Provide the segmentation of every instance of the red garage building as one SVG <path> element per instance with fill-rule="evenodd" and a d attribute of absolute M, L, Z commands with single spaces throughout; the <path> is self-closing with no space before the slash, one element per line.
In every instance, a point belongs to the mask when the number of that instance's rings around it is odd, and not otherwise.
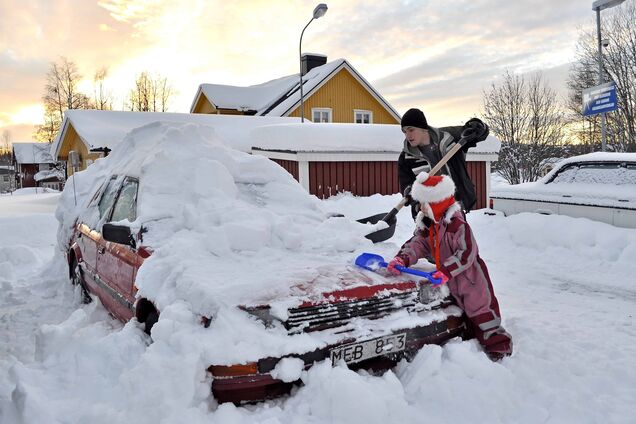
<path fill-rule="evenodd" d="M 403 145 L 404 137 L 398 125 L 314 124 L 285 124 L 259 127 L 252 131 L 251 137 L 254 141 L 251 153 L 265 156 L 281 165 L 309 192 L 320 198 L 324 198 L 346 191 L 359 196 L 366 196 L 374 194 L 393 194 L 399 192 L 397 173 L 397 160 Z M 469 150 L 466 158 L 468 171 L 476 188 L 477 202 L 475 209 L 487 207 L 489 203 L 490 170 L 491 162 L 497 160 L 501 143 L 494 137 L 490 136 L 475 148 Z"/>

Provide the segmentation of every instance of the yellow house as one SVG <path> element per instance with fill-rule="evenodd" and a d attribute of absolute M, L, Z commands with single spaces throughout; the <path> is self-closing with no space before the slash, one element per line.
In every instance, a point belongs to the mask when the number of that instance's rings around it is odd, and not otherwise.
<path fill-rule="evenodd" d="M 356 123 L 399 124 L 400 116 L 395 110 L 359 73 L 346 59 L 338 59 L 328 63 L 325 55 L 306 54 L 302 56 L 303 72 L 303 106 L 305 118 L 315 122 Z M 214 84 L 201 84 L 193 101 L 190 112 L 200 114 L 221 114 L 290 117 L 301 117 L 299 75 L 295 74 L 257 85 L 242 87 Z"/>
<path fill-rule="evenodd" d="M 57 160 L 66 162 L 67 176 L 74 174 L 74 168 L 69 155 L 70 150 L 78 153 L 79 164 L 77 170 L 84 170 L 89 165 L 99 158 L 104 157 L 111 150 L 106 146 L 94 146 L 83 137 L 79 135 L 70 117 L 75 111 L 71 110 L 65 112 L 65 118 L 58 134 L 51 147 L 51 155 Z"/>

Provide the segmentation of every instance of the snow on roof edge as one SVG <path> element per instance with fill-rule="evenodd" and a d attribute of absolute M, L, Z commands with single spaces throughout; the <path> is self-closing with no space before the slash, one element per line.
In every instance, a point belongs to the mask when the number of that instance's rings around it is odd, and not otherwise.
<path fill-rule="evenodd" d="M 250 138 L 253 142 L 251 147 L 260 150 L 271 151 L 341 153 L 387 153 L 391 152 L 398 153 L 403 150 L 404 136 L 399 125 L 395 124 L 374 124 L 328 123 L 312 124 L 304 123 L 287 123 L 260 126 L 250 130 Z M 477 147 L 469 149 L 468 154 L 485 155 L 498 154 L 502 143 L 495 137 L 491 135 L 485 140 L 477 144 Z"/>

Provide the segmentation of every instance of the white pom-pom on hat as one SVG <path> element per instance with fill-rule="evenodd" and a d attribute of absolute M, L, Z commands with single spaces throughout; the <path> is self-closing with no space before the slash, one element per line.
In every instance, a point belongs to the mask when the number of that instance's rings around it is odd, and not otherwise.
<path fill-rule="evenodd" d="M 411 197 L 421 203 L 437 203 L 447 199 L 455 194 L 455 185 L 451 178 L 445 175 L 437 176 L 430 176 L 427 172 L 422 172 L 417 177 L 411 191 Z"/>

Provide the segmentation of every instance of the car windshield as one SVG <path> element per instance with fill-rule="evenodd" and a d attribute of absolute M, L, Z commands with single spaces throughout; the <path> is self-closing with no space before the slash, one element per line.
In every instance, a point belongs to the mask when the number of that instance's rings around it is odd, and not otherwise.
<path fill-rule="evenodd" d="M 99 214 L 101 218 L 105 217 L 114 203 L 116 194 L 119 187 L 116 177 L 112 177 L 109 181 L 107 186 L 102 195 L 99 204 Z"/>
<path fill-rule="evenodd" d="M 136 214 L 136 201 L 138 182 L 135 180 L 126 178 L 113 209 L 113 212 L 111 217 L 111 221 L 116 222 L 126 219 L 131 222 L 135 220 Z"/>
<path fill-rule="evenodd" d="M 636 185 L 636 164 L 612 163 L 592 163 L 588 164 L 582 163 L 577 164 L 572 164 L 565 166 L 549 183 L 572 183 L 595 184 L 626 185 Z"/>

